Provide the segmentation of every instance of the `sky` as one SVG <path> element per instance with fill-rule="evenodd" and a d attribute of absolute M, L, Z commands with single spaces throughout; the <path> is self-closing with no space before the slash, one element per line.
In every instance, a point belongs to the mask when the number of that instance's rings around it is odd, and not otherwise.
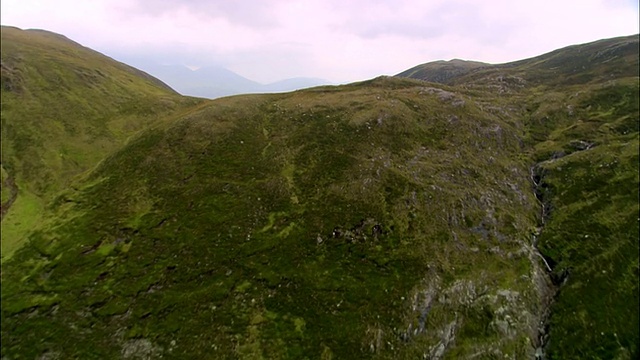
<path fill-rule="evenodd" d="M 384 75 L 393 75 L 422 63 L 456 58 L 494 63 L 502 63 L 532 57 L 566 46 L 619 36 L 637 34 L 639 30 L 638 0 L 313 0 L 2 0 L 0 18 L 2 25 L 43 29 L 59 33 L 77 42 L 119 60 L 137 58 L 164 64 L 180 64 L 192 67 L 222 66 L 252 80 L 264 83 L 295 77 L 315 77 L 338 83 L 357 81 Z"/>

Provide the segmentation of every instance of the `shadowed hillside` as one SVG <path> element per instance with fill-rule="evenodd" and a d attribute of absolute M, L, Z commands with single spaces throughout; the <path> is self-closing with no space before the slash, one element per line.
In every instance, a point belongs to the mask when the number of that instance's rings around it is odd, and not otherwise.
<path fill-rule="evenodd" d="M 638 349 L 638 153 L 638 79 L 629 45 L 620 45 L 609 61 L 587 62 L 589 75 L 568 74 L 566 83 L 548 76 L 547 62 L 582 52 L 586 57 L 638 38 L 621 38 L 562 50 L 508 66 L 483 65 L 447 79 L 451 86 L 389 76 L 337 87 L 327 86 L 285 94 L 237 96 L 185 107 L 190 101 L 163 91 L 142 98 L 150 102 L 171 99 L 172 105 L 145 113 L 157 120 L 126 142 L 112 146 L 92 168 L 46 192 L 51 200 L 38 226 L 26 234 L 28 242 L 2 265 L 2 356 L 9 358 L 244 358 L 295 359 L 536 358 L 637 358 Z M 55 91 L 43 89 L 39 96 L 57 96 Z"/>

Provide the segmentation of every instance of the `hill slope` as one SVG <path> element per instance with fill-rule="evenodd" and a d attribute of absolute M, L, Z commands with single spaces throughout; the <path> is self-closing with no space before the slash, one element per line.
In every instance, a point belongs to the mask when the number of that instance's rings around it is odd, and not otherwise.
<path fill-rule="evenodd" d="M 280 95 L 244 97 L 219 100 L 179 121 L 151 130 L 102 163 L 85 182 L 60 197 L 57 218 L 51 227 L 33 234 L 31 246 L 16 255 L 16 266 L 3 272 L 8 289 L 4 302 L 8 342 L 7 355 L 27 350 L 32 357 L 49 349 L 71 357 L 112 357 L 144 342 L 152 352 L 184 356 L 298 358 L 302 356 L 346 358 L 435 356 L 446 349 L 460 354 L 497 353 L 523 357 L 533 353 L 544 279 L 527 236 L 535 225 L 536 203 L 528 184 L 528 163 L 511 155 L 520 151 L 521 130 L 474 105 L 443 100 L 414 81 L 381 78 L 367 83 Z M 55 329 L 65 327 L 73 345 L 60 347 Z M 25 334 L 47 340 L 25 349 Z M 81 330 L 86 322 L 93 324 L 91 335 Z M 41 259 L 34 269 L 27 260 L 35 256 Z M 20 280 L 26 272 L 36 277 Z M 34 330 L 35 323 L 50 324 Z"/>
<path fill-rule="evenodd" d="M 54 195 L 41 226 L 28 234 L 29 242 L 2 266 L 2 356 L 9 358 L 379 358 L 533 358 L 545 352 L 549 358 L 637 358 L 638 349 L 638 203 L 638 99 L 637 55 L 624 51 L 584 68 L 590 74 L 549 77 L 540 59 L 508 66 L 480 68 L 449 79 L 456 86 L 437 85 L 416 80 L 384 77 L 340 87 L 323 87 L 286 94 L 242 96 L 216 100 L 175 112 L 108 154 L 91 170 Z M 569 58 L 579 50 L 588 58 L 618 42 L 633 44 L 633 39 L 616 39 L 555 52 L 553 58 Z"/>
<path fill-rule="evenodd" d="M 66 187 L 72 177 L 92 167 L 112 151 L 120 147 L 129 136 L 194 101 L 181 97 L 162 82 L 144 73 L 82 46 L 60 35 L 40 30 L 23 30 L 2 26 L 1 68 L 2 124 L 3 218 L 2 247 L 3 257 L 9 255 L 26 230 L 34 224 L 45 203 L 55 193 Z"/>
<path fill-rule="evenodd" d="M 417 66 L 402 72 L 395 76 L 417 79 L 426 81 L 446 84 L 452 79 L 459 77 L 468 73 L 475 69 L 490 65 L 488 64 L 480 62 L 468 61 L 457 59 L 447 61 L 436 61 L 420 65 Z"/>
<path fill-rule="evenodd" d="M 597 41 L 587 44 L 572 46 L 533 58 L 507 64 L 483 66 L 449 78 L 444 82 L 480 92 L 490 91 L 527 107 L 523 117 L 528 133 L 526 141 L 533 146 L 531 154 L 537 163 L 532 170 L 539 199 L 544 202 L 543 218 L 535 240 L 553 268 L 552 277 L 558 286 L 555 304 L 551 309 L 548 355 L 552 358 L 637 358 L 640 340 L 638 313 L 639 298 L 638 277 L 639 267 L 638 184 L 639 72 L 638 39 L 636 35 Z M 399 74 L 420 78 L 423 74 L 415 72 Z M 432 69 L 430 63 L 416 68 Z"/>
<path fill-rule="evenodd" d="M 638 73 L 638 35 L 601 40 L 591 43 L 571 46 L 532 58 L 514 62 L 496 65 L 464 60 L 438 61 L 423 64 L 402 72 L 396 76 L 446 84 L 468 86 L 475 84 L 486 84 L 490 81 L 504 86 L 521 87 L 526 81 L 529 87 L 538 85 L 551 86 L 558 86 L 573 85 L 594 82 L 600 82 L 627 77 L 635 77 Z"/>

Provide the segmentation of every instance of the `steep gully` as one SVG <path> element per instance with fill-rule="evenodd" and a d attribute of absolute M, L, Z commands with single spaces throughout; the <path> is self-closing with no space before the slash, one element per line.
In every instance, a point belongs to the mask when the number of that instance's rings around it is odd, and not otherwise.
<path fill-rule="evenodd" d="M 559 294 L 562 286 L 568 281 L 569 273 L 566 269 L 560 273 L 553 271 L 556 265 L 555 261 L 541 253 L 538 248 L 538 241 L 553 210 L 548 185 L 545 181 L 546 170 L 542 165 L 551 162 L 559 158 L 555 155 L 554 157 L 537 163 L 530 167 L 530 176 L 533 187 L 534 194 L 540 205 L 540 210 L 539 223 L 534 234 L 532 234 L 532 245 L 534 252 L 543 262 L 547 271 L 547 275 L 551 283 L 548 289 L 549 292 L 543 301 L 543 311 L 538 329 L 536 359 L 546 359 L 544 354 L 549 341 L 549 321 L 551 314 L 551 308 Z M 594 144 L 579 141 L 586 146 L 576 148 L 576 152 L 587 151 L 593 148 Z"/>
<path fill-rule="evenodd" d="M 530 168 L 530 175 L 533 187 L 534 194 L 539 203 L 541 213 L 539 217 L 539 224 L 532 236 L 532 247 L 534 252 L 543 262 L 547 271 L 547 275 L 551 281 L 551 285 L 546 288 L 547 292 L 543 298 L 543 309 L 538 327 L 537 342 L 537 347 L 535 355 L 535 359 L 545 359 L 544 353 L 549 340 L 549 323 L 551 307 L 559 290 L 559 285 L 553 279 L 553 269 L 547 260 L 538 249 L 538 240 L 541 233 L 544 229 L 545 224 L 549 217 L 551 210 L 551 205 L 545 194 L 545 190 L 547 189 L 547 185 L 544 181 L 545 172 L 538 162 Z"/>

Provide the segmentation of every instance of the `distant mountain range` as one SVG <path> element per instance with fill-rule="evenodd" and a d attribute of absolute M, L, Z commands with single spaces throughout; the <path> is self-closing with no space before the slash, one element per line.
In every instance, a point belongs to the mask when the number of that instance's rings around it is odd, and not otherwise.
<path fill-rule="evenodd" d="M 183 65 L 164 65 L 148 61 L 132 60 L 125 60 L 125 62 L 145 71 L 161 80 L 183 95 L 200 97 L 213 99 L 226 96 L 241 94 L 287 92 L 316 86 L 333 84 L 327 80 L 316 78 L 299 77 L 282 80 L 268 84 L 264 84 L 248 79 L 221 66 L 208 66 L 193 70 Z"/>

